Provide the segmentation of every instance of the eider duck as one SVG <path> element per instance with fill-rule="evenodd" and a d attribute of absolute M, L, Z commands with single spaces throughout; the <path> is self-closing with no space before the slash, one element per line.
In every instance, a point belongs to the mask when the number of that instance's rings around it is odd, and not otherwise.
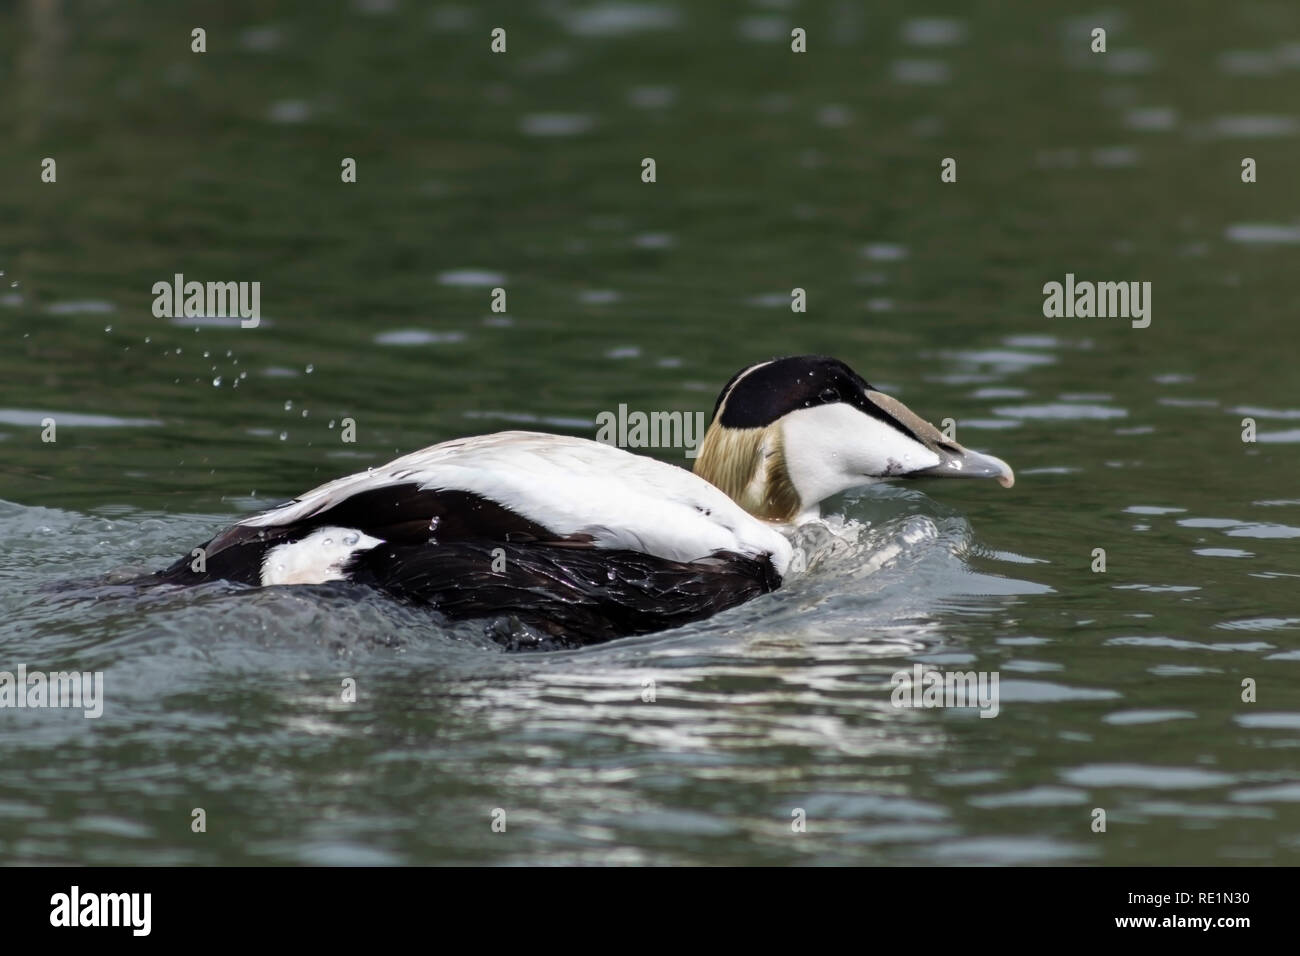
<path fill-rule="evenodd" d="M 778 588 L 790 567 L 793 547 L 780 530 L 818 518 L 821 501 L 852 488 L 894 478 L 943 477 L 994 478 L 1007 488 L 1014 482 L 1013 470 L 998 458 L 967 450 L 833 357 L 800 355 L 756 363 L 736 373 L 720 392 L 692 472 L 592 440 L 517 430 L 447 441 L 401 457 L 383 466 L 334 480 L 269 511 L 244 518 L 154 577 L 156 582 L 189 585 L 218 580 L 261 586 L 347 582 L 366 585 L 457 619 L 489 618 L 526 625 L 524 641 L 513 628 L 510 646 L 576 646 L 671 628 L 715 614 Z"/>

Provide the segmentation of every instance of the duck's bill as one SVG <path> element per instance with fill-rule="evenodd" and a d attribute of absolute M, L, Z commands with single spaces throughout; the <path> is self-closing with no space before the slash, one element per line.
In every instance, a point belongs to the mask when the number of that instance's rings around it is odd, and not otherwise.
<path fill-rule="evenodd" d="M 942 461 L 937 465 L 908 473 L 908 478 L 994 478 L 1003 488 L 1010 488 L 1014 485 L 1015 477 L 1012 468 L 1004 461 L 996 457 L 965 449 L 957 451 L 942 448 L 936 450 Z"/>
<path fill-rule="evenodd" d="M 877 391 L 866 391 L 867 399 L 894 421 L 900 430 L 917 438 L 925 447 L 926 451 L 938 456 L 939 464 L 904 473 L 900 477 L 913 478 L 935 477 L 954 478 L 994 478 L 1005 488 L 1013 487 L 1015 479 L 1013 471 L 1007 463 L 996 457 L 968 450 L 946 437 L 933 425 L 921 418 L 896 399 Z"/>

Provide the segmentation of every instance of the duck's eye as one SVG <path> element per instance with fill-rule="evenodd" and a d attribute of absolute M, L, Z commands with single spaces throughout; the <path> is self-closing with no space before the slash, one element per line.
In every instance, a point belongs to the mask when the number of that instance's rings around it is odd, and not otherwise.
<path fill-rule="evenodd" d="M 823 389 L 819 396 L 820 400 L 824 403 L 832 403 L 838 401 L 839 396 L 836 390 L 830 387 Z"/>

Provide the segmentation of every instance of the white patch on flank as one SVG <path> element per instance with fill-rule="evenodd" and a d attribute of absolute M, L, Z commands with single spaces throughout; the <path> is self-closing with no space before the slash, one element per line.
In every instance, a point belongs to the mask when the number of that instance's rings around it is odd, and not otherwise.
<path fill-rule="evenodd" d="M 353 554 L 371 549 L 385 542 L 356 530 L 338 527 L 324 527 L 295 542 L 276 546 L 268 551 L 262 563 L 261 582 L 263 586 L 298 584 L 313 584 L 345 579 L 341 567 Z"/>

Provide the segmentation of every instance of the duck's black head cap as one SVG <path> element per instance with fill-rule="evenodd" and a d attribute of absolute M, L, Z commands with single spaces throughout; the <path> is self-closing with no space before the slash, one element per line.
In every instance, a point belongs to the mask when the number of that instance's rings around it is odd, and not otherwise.
<path fill-rule="evenodd" d="M 829 356 L 806 355 L 780 358 L 750 366 L 736 373 L 723 388 L 713 409 L 713 419 L 727 428 L 755 428 L 767 426 L 794 410 L 839 402 L 849 404 L 875 417 L 882 417 L 881 412 L 864 394 L 873 386 L 841 360 Z"/>

